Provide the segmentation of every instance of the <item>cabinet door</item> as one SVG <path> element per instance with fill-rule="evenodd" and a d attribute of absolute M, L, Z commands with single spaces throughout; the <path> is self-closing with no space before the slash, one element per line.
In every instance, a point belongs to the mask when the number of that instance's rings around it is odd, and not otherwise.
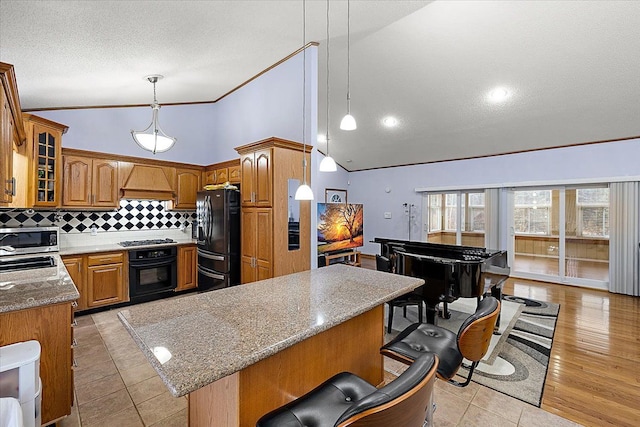
<path fill-rule="evenodd" d="M 80 295 L 79 299 L 77 301 L 78 306 L 76 307 L 76 311 L 84 310 L 87 309 L 87 304 L 86 291 L 84 282 L 83 265 L 83 258 L 81 257 L 69 256 L 71 257 L 63 257 L 62 260 L 66 268 Z"/>
<path fill-rule="evenodd" d="M 214 170 L 208 170 L 210 171 L 205 171 L 203 175 L 203 185 L 212 185 L 216 183 L 216 171 Z"/>
<path fill-rule="evenodd" d="M 221 168 L 216 170 L 216 184 L 223 184 L 227 182 L 228 180 L 228 168 Z"/>
<path fill-rule="evenodd" d="M 266 207 L 271 206 L 272 202 L 272 172 L 271 151 L 270 149 L 255 151 L 255 164 L 254 168 L 255 190 L 255 205 Z"/>
<path fill-rule="evenodd" d="M 92 168 L 92 205 L 98 207 L 119 207 L 118 186 L 118 162 L 109 160 L 93 159 Z"/>
<path fill-rule="evenodd" d="M 272 239 L 273 228 L 272 223 L 272 209 L 266 209 L 256 209 L 256 229 L 254 233 L 256 242 L 255 257 L 256 259 L 255 264 L 257 271 L 257 280 L 261 280 L 272 277 L 272 246 L 273 248 Z"/>
<path fill-rule="evenodd" d="M 187 208 L 195 209 L 196 205 L 197 193 L 201 187 L 201 174 L 200 170 L 188 169 L 176 169 L 177 187 L 177 191 L 175 207 L 180 209 Z"/>
<path fill-rule="evenodd" d="M 241 173 L 240 166 L 232 166 L 228 168 L 228 179 L 232 184 L 240 183 L 241 179 Z"/>
<path fill-rule="evenodd" d="M 254 190 L 255 192 L 254 183 L 254 154 L 252 153 L 241 156 L 241 184 L 240 189 L 242 206 L 254 206 Z"/>
<path fill-rule="evenodd" d="M 92 166 L 91 159 L 81 157 L 69 156 L 63 156 L 63 206 L 91 206 L 91 171 Z"/>
<path fill-rule="evenodd" d="M 58 205 L 60 200 L 60 176 L 61 170 L 60 166 L 61 140 L 62 133 L 55 129 L 37 124 L 33 124 L 33 143 L 34 151 L 35 195 L 34 206 L 41 206 L 54 207 Z"/>
<path fill-rule="evenodd" d="M 197 284 L 197 253 L 196 246 L 182 246 L 178 248 L 178 282 L 176 291 L 179 291 L 196 288 Z"/>
<path fill-rule="evenodd" d="M 245 284 L 255 281 L 257 278 L 254 263 L 256 244 L 256 236 L 255 232 L 257 228 L 257 213 L 256 209 L 249 208 L 245 209 L 242 209 L 241 216 L 241 283 Z"/>
<path fill-rule="evenodd" d="M 115 264 L 91 266 L 88 267 L 87 282 L 87 306 L 92 307 L 113 304 L 125 301 L 125 295 L 123 283 L 123 263 Z"/>

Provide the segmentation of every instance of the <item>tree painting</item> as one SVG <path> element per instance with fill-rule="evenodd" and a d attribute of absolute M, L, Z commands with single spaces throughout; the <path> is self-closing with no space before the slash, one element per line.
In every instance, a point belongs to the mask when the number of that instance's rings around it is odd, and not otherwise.
<path fill-rule="evenodd" d="M 362 246 L 363 242 L 363 204 L 345 204 L 329 203 L 325 204 L 319 203 L 318 208 L 318 252 L 325 252 L 333 251 L 355 247 Z"/>

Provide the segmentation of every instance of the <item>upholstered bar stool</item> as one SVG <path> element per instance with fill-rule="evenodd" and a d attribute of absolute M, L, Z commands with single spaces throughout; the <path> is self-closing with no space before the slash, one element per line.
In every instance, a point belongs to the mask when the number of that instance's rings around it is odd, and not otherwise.
<path fill-rule="evenodd" d="M 344 372 L 334 376 L 313 390 L 297 399 L 265 415 L 258 420 L 256 427 L 344 427 L 349 426 L 388 427 L 392 426 L 413 427 L 422 427 L 425 423 L 425 419 L 430 421 L 432 413 L 432 392 L 439 359 L 433 354 L 426 354 L 418 358 L 409 368 L 393 381 L 379 389 L 354 374 Z"/>
<path fill-rule="evenodd" d="M 463 322 L 459 329 L 457 334 L 444 328 L 429 324 L 417 323 L 409 326 L 394 339 L 381 348 L 381 354 L 410 365 L 425 354 L 436 354 L 439 359 L 437 376 L 459 387 L 464 387 L 468 385 L 475 369 L 488 350 L 491 339 L 500 309 L 500 303 L 495 297 L 487 296 L 479 302 L 476 311 Z M 464 358 L 472 362 L 466 381 L 462 383 L 452 380 L 462 364 Z"/>

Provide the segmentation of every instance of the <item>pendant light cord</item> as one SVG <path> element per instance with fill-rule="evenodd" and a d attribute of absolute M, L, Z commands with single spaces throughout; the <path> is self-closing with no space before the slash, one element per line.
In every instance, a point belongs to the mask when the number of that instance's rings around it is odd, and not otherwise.
<path fill-rule="evenodd" d="M 347 36 L 347 45 L 348 65 L 347 63 L 348 69 L 347 93 L 348 114 L 350 114 L 350 0 L 347 0 L 348 15 Z"/>
<path fill-rule="evenodd" d="M 329 122 L 330 113 L 329 106 L 329 94 L 330 90 L 329 83 L 330 85 L 329 72 L 329 51 L 330 53 L 329 45 L 330 41 L 329 34 L 329 0 L 327 0 L 327 4 L 326 11 L 327 15 L 326 19 L 327 21 L 327 43 L 326 50 L 327 48 L 326 57 L 326 119 L 326 155 L 330 158 L 329 147 L 329 127 L 330 129 Z"/>
<path fill-rule="evenodd" d="M 302 137 L 303 141 L 303 181 L 304 185 L 307 185 L 306 180 L 306 169 L 307 165 L 306 158 L 306 0 L 303 0 L 303 51 L 302 49 L 303 57 L 303 109 L 302 107 L 303 115 L 303 133 Z"/>

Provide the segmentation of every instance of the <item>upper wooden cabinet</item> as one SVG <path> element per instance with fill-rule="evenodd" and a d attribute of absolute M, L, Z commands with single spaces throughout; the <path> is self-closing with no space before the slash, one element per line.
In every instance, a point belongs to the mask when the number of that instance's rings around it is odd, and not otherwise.
<path fill-rule="evenodd" d="M 271 161 L 272 153 L 272 148 L 266 148 L 252 152 L 241 154 L 240 164 L 241 174 L 241 194 L 243 206 L 268 207 L 272 206 L 272 165 Z"/>
<path fill-rule="evenodd" d="M 232 184 L 240 184 L 240 163 L 239 159 L 209 165 L 205 168 L 205 172 L 203 174 L 203 181 L 204 185 L 217 184 L 222 184 L 229 182 Z"/>
<path fill-rule="evenodd" d="M 136 163 L 125 161 L 119 161 L 119 166 L 120 194 L 122 198 L 129 199 L 172 200 L 175 198 L 176 176 L 176 167 L 164 166 L 156 164 L 150 164 Z"/>
<path fill-rule="evenodd" d="M 22 120 L 22 116 L 13 66 L 12 65 L 0 62 L 0 206 L 6 206 L 13 201 L 13 196 L 16 192 L 16 184 L 13 171 L 13 156 L 14 148 L 24 144 L 26 136 Z"/>
<path fill-rule="evenodd" d="M 23 116 L 27 139 L 26 144 L 18 149 L 14 158 L 14 164 L 20 165 L 18 170 L 13 170 L 16 177 L 16 194 L 12 202 L 12 206 L 19 207 L 60 207 L 61 199 L 62 161 L 61 156 L 62 136 L 69 127 L 31 114 L 24 114 Z"/>
<path fill-rule="evenodd" d="M 201 169 L 188 169 L 176 168 L 176 198 L 174 207 L 180 209 L 195 209 L 196 205 L 197 193 L 202 188 L 201 181 Z"/>
<path fill-rule="evenodd" d="M 119 207 L 118 186 L 118 162 L 114 160 L 96 159 L 64 155 L 63 160 L 63 199 L 62 206 L 67 207 Z"/>

